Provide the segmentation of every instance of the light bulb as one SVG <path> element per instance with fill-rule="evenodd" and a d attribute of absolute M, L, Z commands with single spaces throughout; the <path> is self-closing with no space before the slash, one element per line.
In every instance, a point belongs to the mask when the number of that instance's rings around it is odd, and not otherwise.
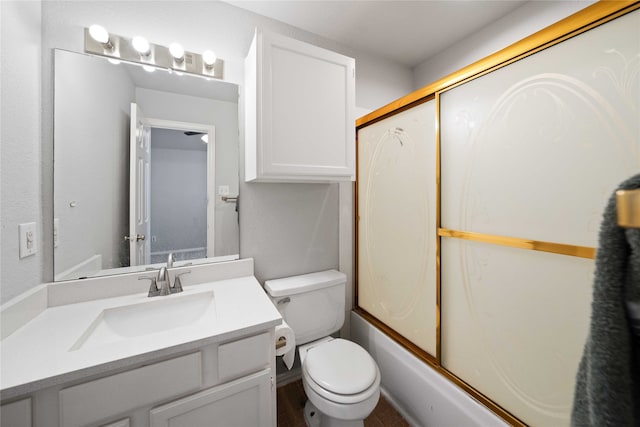
<path fill-rule="evenodd" d="M 152 66 L 147 65 L 143 65 L 142 67 L 145 71 L 150 72 L 154 72 L 156 68 Z"/>
<path fill-rule="evenodd" d="M 169 45 L 169 49 L 170 53 L 177 62 L 181 62 L 184 58 L 184 50 L 182 46 L 178 43 L 172 43 Z"/>
<path fill-rule="evenodd" d="M 137 36 L 132 39 L 132 45 L 136 51 L 138 51 L 141 55 L 146 56 L 150 54 L 150 47 L 149 43 L 145 38 L 140 36 Z"/>
<path fill-rule="evenodd" d="M 212 68 L 215 63 L 217 59 L 217 58 L 214 52 L 210 50 L 207 50 L 203 52 L 202 57 L 204 62 L 207 67 L 208 68 Z"/>
<path fill-rule="evenodd" d="M 109 34 L 105 28 L 99 25 L 95 24 L 89 27 L 89 32 L 91 37 L 97 42 L 105 44 L 109 42 Z"/>

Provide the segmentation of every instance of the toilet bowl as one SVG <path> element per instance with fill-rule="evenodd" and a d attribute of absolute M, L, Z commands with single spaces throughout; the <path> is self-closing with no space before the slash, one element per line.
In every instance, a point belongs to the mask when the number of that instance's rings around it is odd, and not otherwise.
<path fill-rule="evenodd" d="M 305 409 L 305 419 L 308 425 L 325 427 L 350 426 L 362 426 L 364 420 L 374 409 L 379 399 L 380 391 L 380 373 L 375 361 L 362 347 L 350 341 L 330 338 L 311 343 L 299 349 L 302 365 L 303 386 L 308 399 Z"/>
<path fill-rule="evenodd" d="M 329 336 L 341 328 L 344 321 L 346 275 L 335 270 L 329 270 L 310 274 L 266 281 L 265 287 L 271 298 L 285 320 L 294 332 L 296 341 L 299 345 L 298 350 L 302 367 L 302 381 L 308 400 L 305 406 L 305 421 L 309 427 L 350 427 L 363 426 L 363 421 L 374 409 L 379 399 L 380 391 L 380 373 L 376 363 L 367 351 L 354 342 Z"/>

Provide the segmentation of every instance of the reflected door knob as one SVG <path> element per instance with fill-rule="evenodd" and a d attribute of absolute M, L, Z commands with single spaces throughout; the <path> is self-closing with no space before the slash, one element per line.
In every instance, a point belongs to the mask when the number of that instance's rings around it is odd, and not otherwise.
<path fill-rule="evenodd" d="M 142 234 L 138 234 L 134 236 L 124 236 L 124 240 L 127 241 L 134 241 L 145 240 L 145 236 Z"/>

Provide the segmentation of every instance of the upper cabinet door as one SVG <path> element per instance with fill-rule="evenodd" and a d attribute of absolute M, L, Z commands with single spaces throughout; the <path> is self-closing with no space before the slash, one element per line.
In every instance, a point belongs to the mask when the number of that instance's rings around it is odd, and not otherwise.
<path fill-rule="evenodd" d="M 245 64 L 245 181 L 280 182 L 325 182 L 354 180 L 355 162 L 355 60 L 337 53 L 279 35 L 256 30 Z"/>

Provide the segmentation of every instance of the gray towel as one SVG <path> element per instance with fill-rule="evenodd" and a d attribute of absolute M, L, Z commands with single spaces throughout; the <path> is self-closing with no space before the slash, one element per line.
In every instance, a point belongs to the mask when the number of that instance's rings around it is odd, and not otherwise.
<path fill-rule="evenodd" d="M 609 200 L 600 229 L 598 249 L 596 255 L 592 309 L 589 334 L 577 374 L 571 422 L 572 426 L 640 426 L 640 338 L 637 327 L 640 304 L 640 229 L 625 229 L 617 226 L 615 194 Z M 618 189 L 631 189 L 640 188 L 640 173 L 622 183 Z"/>

